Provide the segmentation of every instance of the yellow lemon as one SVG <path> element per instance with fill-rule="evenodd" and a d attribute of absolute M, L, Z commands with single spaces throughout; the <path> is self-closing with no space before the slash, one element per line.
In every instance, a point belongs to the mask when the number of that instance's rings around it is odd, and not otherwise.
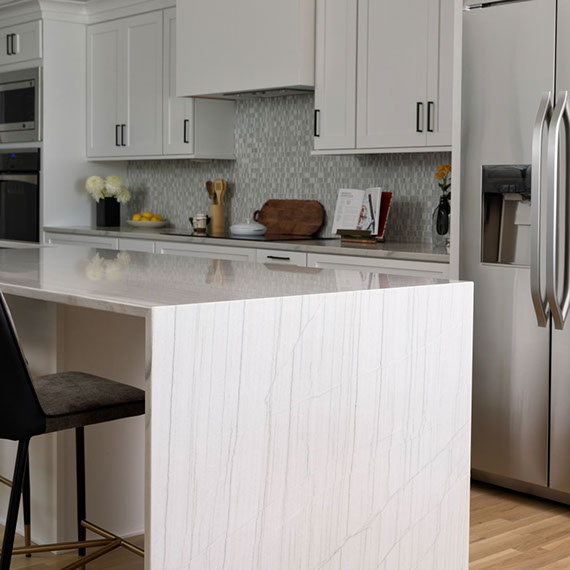
<path fill-rule="evenodd" d="M 155 214 L 152 219 L 152 221 L 161 221 L 163 220 L 163 216 L 159 214 Z"/>
<path fill-rule="evenodd" d="M 153 213 L 152 211 L 145 211 L 144 213 L 143 211 L 142 217 L 147 218 L 152 218 L 154 214 Z"/>
<path fill-rule="evenodd" d="M 137 213 L 132 216 L 132 221 L 141 221 L 142 219 L 142 215 L 139 213 Z"/>

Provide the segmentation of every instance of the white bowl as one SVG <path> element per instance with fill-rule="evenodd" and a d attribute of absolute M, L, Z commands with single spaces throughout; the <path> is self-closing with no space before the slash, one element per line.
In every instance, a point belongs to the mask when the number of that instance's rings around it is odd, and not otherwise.
<path fill-rule="evenodd" d="M 156 221 L 139 221 L 127 220 L 128 225 L 132 227 L 139 228 L 145 228 L 149 229 L 156 228 L 160 228 L 164 227 L 168 224 L 168 220 Z"/>
<path fill-rule="evenodd" d="M 265 234 L 268 229 L 263 225 L 254 221 L 249 221 L 244 223 L 233 224 L 230 228 L 230 232 L 232 235 L 245 236 L 261 236 Z"/>

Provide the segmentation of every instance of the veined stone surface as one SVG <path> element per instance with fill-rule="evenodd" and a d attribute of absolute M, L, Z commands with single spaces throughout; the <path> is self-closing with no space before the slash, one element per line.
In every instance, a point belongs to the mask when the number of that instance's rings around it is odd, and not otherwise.
<path fill-rule="evenodd" d="M 468 534 L 472 309 L 472 285 L 458 284 L 243 301 L 153 309 L 149 342 L 153 348 L 149 379 L 151 392 L 149 474 L 151 478 L 147 526 L 150 530 L 148 569 L 241 570 L 343 569 L 354 570 L 426 568 L 457 570 L 468 567 Z"/>

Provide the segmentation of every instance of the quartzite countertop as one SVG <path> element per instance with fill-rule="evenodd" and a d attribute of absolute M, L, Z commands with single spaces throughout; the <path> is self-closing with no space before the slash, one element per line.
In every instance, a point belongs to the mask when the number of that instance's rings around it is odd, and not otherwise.
<path fill-rule="evenodd" d="M 392 568 L 468 568 L 468 551 L 472 322 L 472 284 L 422 278 L 291 267 L 93 249 L 73 246 L 0 250 L 0 288 L 9 298 L 26 353 L 36 373 L 49 373 L 60 367 L 85 370 L 146 388 L 146 423 L 113 422 L 103 431 L 88 431 L 88 516 L 105 518 L 105 526 L 129 528 L 125 517 L 143 516 L 135 488 L 146 494 L 144 515 L 146 570 L 314 570 Z M 41 438 L 32 450 L 32 490 L 50 473 L 56 478 L 47 488 L 64 485 L 74 450 L 63 432 L 55 444 Z M 43 521 L 58 540 L 74 538 L 64 532 L 74 528 L 70 492 L 38 494 L 34 509 L 41 503 L 45 519 L 35 518 L 31 530 L 39 534 Z M 4 470 L 11 451 L 1 443 L 0 470 Z M 98 491 L 96 483 L 110 473 L 118 473 Z"/>
<path fill-rule="evenodd" d="M 399 242 L 391 242 L 379 243 L 374 246 L 342 245 L 339 239 L 323 239 L 268 242 L 264 241 L 244 239 L 234 239 L 175 235 L 166 232 L 177 232 L 173 229 L 155 229 L 133 228 L 129 226 L 117 228 L 96 228 L 88 226 L 71 227 L 67 226 L 46 226 L 43 231 L 48 232 L 77 235 L 86 235 L 131 238 L 149 240 L 236 247 L 250 247 L 288 251 L 299 251 L 303 252 L 378 258 L 445 263 L 449 263 L 450 256 L 444 248 L 436 248 L 430 244 Z"/>

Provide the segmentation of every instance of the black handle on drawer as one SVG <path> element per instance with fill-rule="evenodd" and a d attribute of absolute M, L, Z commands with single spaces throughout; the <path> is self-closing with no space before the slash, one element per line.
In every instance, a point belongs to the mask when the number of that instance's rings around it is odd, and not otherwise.
<path fill-rule="evenodd" d="M 433 124 L 432 124 L 435 112 L 435 104 L 432 100 L 428 102 L 427 111 L 427 131 L 431 133 L 435 132 L 434 131 Z"/>
<path fill-rule="evenodd" d="M 125 142 L 125 132 L 126 126 L 125 124 L 121 124 L 121 146 L 127 146 Z"/>
<path fill-rule="evenodd" d="M 189 122 L 191 122 L 187 119 L 184 120 L 183 129 L 183 142 L 187 144 L 189 143 Z"/>
<path fill-rule="evenodd" d="M 423 133 L 423 116 L 422 118 L 423 112 L 423 102 L 417 102 L 416 107 L 416 131 L 419 133 Z"/>
<path fill-rule="evenodd" d="M 121 125 L 117 124 L 115 126 L 115 144 L 117 147 L 121 146 L 120 141 L 120 126 Z"/>
<path fill-rule="evenodd" d="M 11 50 L 11 34 L 7 34 L 6 37 L 6 54 L 8 55 L 12 55 Z"/>
<path fill-rule="evenodd" d="M 319 109 L 315 109 L 314 114 L 314 137 L 320 137 L 319 120 L 320 122 L 320 111 Z"/>
<path fill-rule="evenodd" d="M 267 258 L 270 259 L 277 260 L 290 261 L 291 257 L 277 256 L 268 255 Z"/>

